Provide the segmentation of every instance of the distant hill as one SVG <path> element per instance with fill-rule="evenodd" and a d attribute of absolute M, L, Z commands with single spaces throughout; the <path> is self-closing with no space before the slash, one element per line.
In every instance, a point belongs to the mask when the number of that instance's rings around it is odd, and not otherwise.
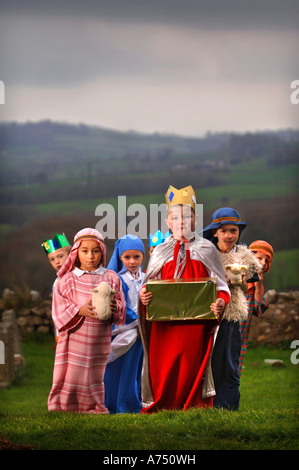
<path fill-rule="evenodd" d="M 85 226 L 95 226 L 98 220 L 95 214 L 96 207 L 103 202 L 113 205 L 117 211 L 118 195 L 127 196 L 127 204 L 140 203 L 147 207 L 164 202 L 164 195 L 169 184 L 179 188 L 191 184 L 196 191 L 198 201 L 204 208 L 204 225 L 209 223 L 213 211 L 222 206 L 231 206 L 236 208 L 247 223 L 243 241 L 248 244 L 254 239 L 263 238 L 272 243 L 276 251 L 288 250 L 288 257 L 280 256 L 288 265 L 294 249 L 294 260 L 298 260 L 298 239 L 299 217 L 298 205 L 299 141 L 299 130 L 286 130 L 240 134 L 236 133 L 209 133 L 201 138 L 159 134 L 142 134 L 135 132 L 122 132 L 83 125 L 73 125 L 45 121 L 36 123 L 0 123 L 0 254 L 2 273 L 0 289 L 18 279 L 36 288 L 47 287 L 53 275 L 40 245 L 42 241 L 60 231 L 64 231 L 71 241 L 77 231 Z M 283 288 L 299 286 L 299 273 L 297 285 L 290 280 L 284 281 Z M 115 240 L 107 240 L 108 260 Z M 275 275 L 275 286 L 279 289 L 279 275 Z"/>
<path fill-rule="evenodd" d="M 169 171 L 170 166 L 178 169 L 194 167 L 199 168 L 209 168 L 212 161 L 223 165 L 227 161 L 235 163 L 257 156 L 266 151 L 273 152 L 273 158 L 280 162 L 281 152 L 288 153 L 287 159 L 294 158 L 289 155 L 296 142 L 298 150 L 299 131 L 286 130 L 242 135 L 225 133 L 209 133 L 201 138 L 162 134 L 143 134 L 135 132 L 122 132 L 83 125 L 72 125 L 47 121 L 21 124 L 15 123 L 1 123 L 0 128 L 1 186 L 37 184 L 43 184 L 55 181 L 83 179 L 90 180 L 108 174 L 115 174 Z M 278 148 L 282 151 L 276 155 Z"/>

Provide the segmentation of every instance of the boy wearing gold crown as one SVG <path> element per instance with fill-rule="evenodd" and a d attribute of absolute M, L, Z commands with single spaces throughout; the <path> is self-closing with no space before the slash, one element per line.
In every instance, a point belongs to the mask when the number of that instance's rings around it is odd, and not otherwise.
<path fill-rule="evenodd" d="M 139 318 L 140 328 L 144 349 L 144 359 L 142 381 L 142 396 L 143 406 L 142 413 L 148 413 L 164 409 L 185 409 L 196 406 L 201 407 L 211 407 L 213 402 L 214 388 L 210 365 L 210 359 L 217 320 L 180 320 L 148 322 L 145 317 L 145 307 L 150 301 L 152 294 L 143 288 L 140 292 Z M 150 258 L 144 281 L 145 285 L 149 279 L 174 279 L 178 278 L 189 279 L 198 279 L 208 277 L 217 277 L 217 300 L 211 305 L 211 309 L 216 315 L 220 315 L 229 299 L 230 295 L 225 276 L 217 251 L 211 242 L 200 237 L 195 232 L 196 217 L 195 212 L 196 200 L 193 188 L 189 186 L 179 190 L 170 185 L 166 195 L 166 202 L 168 209 L 168 216 L 166 222 L 172 233 L 163 243 L 156 247 Z"/>

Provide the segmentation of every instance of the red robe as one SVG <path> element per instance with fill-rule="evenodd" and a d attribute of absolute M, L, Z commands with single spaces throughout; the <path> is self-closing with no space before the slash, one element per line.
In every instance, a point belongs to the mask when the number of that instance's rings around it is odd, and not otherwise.
<path fill-rule="evenodd" d="M 202 390 L 203 378 L 212 349 L 215 329 L 218 324 L 218 320 L 192 320 L 190 321 L 151 322 L 151 328 L 148 354 L 149 372 L 154 401 L 149 407 L 141 409 L 141 413 L 147 413 L 165 409 L 186 409 L 192 407 L 212 407 L 214 397 L 202 398 Z M 198 278 L 209 277 L 205 266 L 199 261 L 190 259 L 190 251 L 186 249 L 186 265 L 181 278 Z M 161 279 L 173 279 L 180 243 L 179 241 L 175 246 L 173 259 L 165 263 L 162 269 Z M 229 296 L 225 291 L 221 291 L 217 294 L 228 302 Z"/>

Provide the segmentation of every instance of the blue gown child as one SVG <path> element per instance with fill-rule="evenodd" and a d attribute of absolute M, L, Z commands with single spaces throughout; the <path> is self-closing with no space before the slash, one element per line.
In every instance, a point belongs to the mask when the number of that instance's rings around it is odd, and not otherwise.
<path fill-rule="evenodd" d="M 127 235 L 117 240 L 112 257 L 107 268 L 117 272 L 122 281 L 122 285 L 127 305 L 126 312 L 125 325 L 115 325 L 112 335 L 111 351 L 106 368 L 104 380 L 105 388 L 105 404 L 110 413 L 139 413 L 142 407 L 141 402 L 141 376 L 143 356 L 143 351 L 142 342 L 138 332 L 137 317 L 137 308 L 139 295 L 139 291 L 143 284 L 144 273 L 142 273 L 141 268 L 133 275 L 125 268 L 120 258 L 124 251 L 131 250 L 140 250 L 144 255 L 144 245 L 140 238 L 131 235 Z"/>

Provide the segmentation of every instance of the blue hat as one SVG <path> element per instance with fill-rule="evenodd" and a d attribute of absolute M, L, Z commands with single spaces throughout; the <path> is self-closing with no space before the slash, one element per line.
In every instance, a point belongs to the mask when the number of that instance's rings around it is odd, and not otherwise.
<path fill-rule="evenodd" d="M 157 246 L 164 242 L 167 237 L 170 236 L 170 232 L 167 232 L 163 235 L 161 231 L 159 230 L 154 234 L 152 235 L 150 232 L 148 239 L 148 243 L 149 247 L 156 246 Z"/>
<path fill-rule="evenodd" d="M 229 207 L 225 207 L 217 210 L 213 213 L 212 218 L 212 222 L 208 226 L 203 229 L 202 234 L 203 232 L 203 237 L 212 241 L 214 237 L 213 230 L 217 230 L 221 225 L 230 224 L 239 226 L 239 234 L 241 235 L 242 231 L 243 231 L 247 224 L 241 220 L 239 213 L 234 209 Z"/>
<path fill-rule="evenodd" d="M 140 250 L 144 255 L 145 251 L 143 241 L 139 237 L 132 235 L 128 234 L 118 239 L 115 245 L 114 251 L 107 267 L 107 268 L 116 272 L 117 273 L 121 271 L 123 267 L 123 264 L 120 258 L 125 251 L 132 250 Z"/>

